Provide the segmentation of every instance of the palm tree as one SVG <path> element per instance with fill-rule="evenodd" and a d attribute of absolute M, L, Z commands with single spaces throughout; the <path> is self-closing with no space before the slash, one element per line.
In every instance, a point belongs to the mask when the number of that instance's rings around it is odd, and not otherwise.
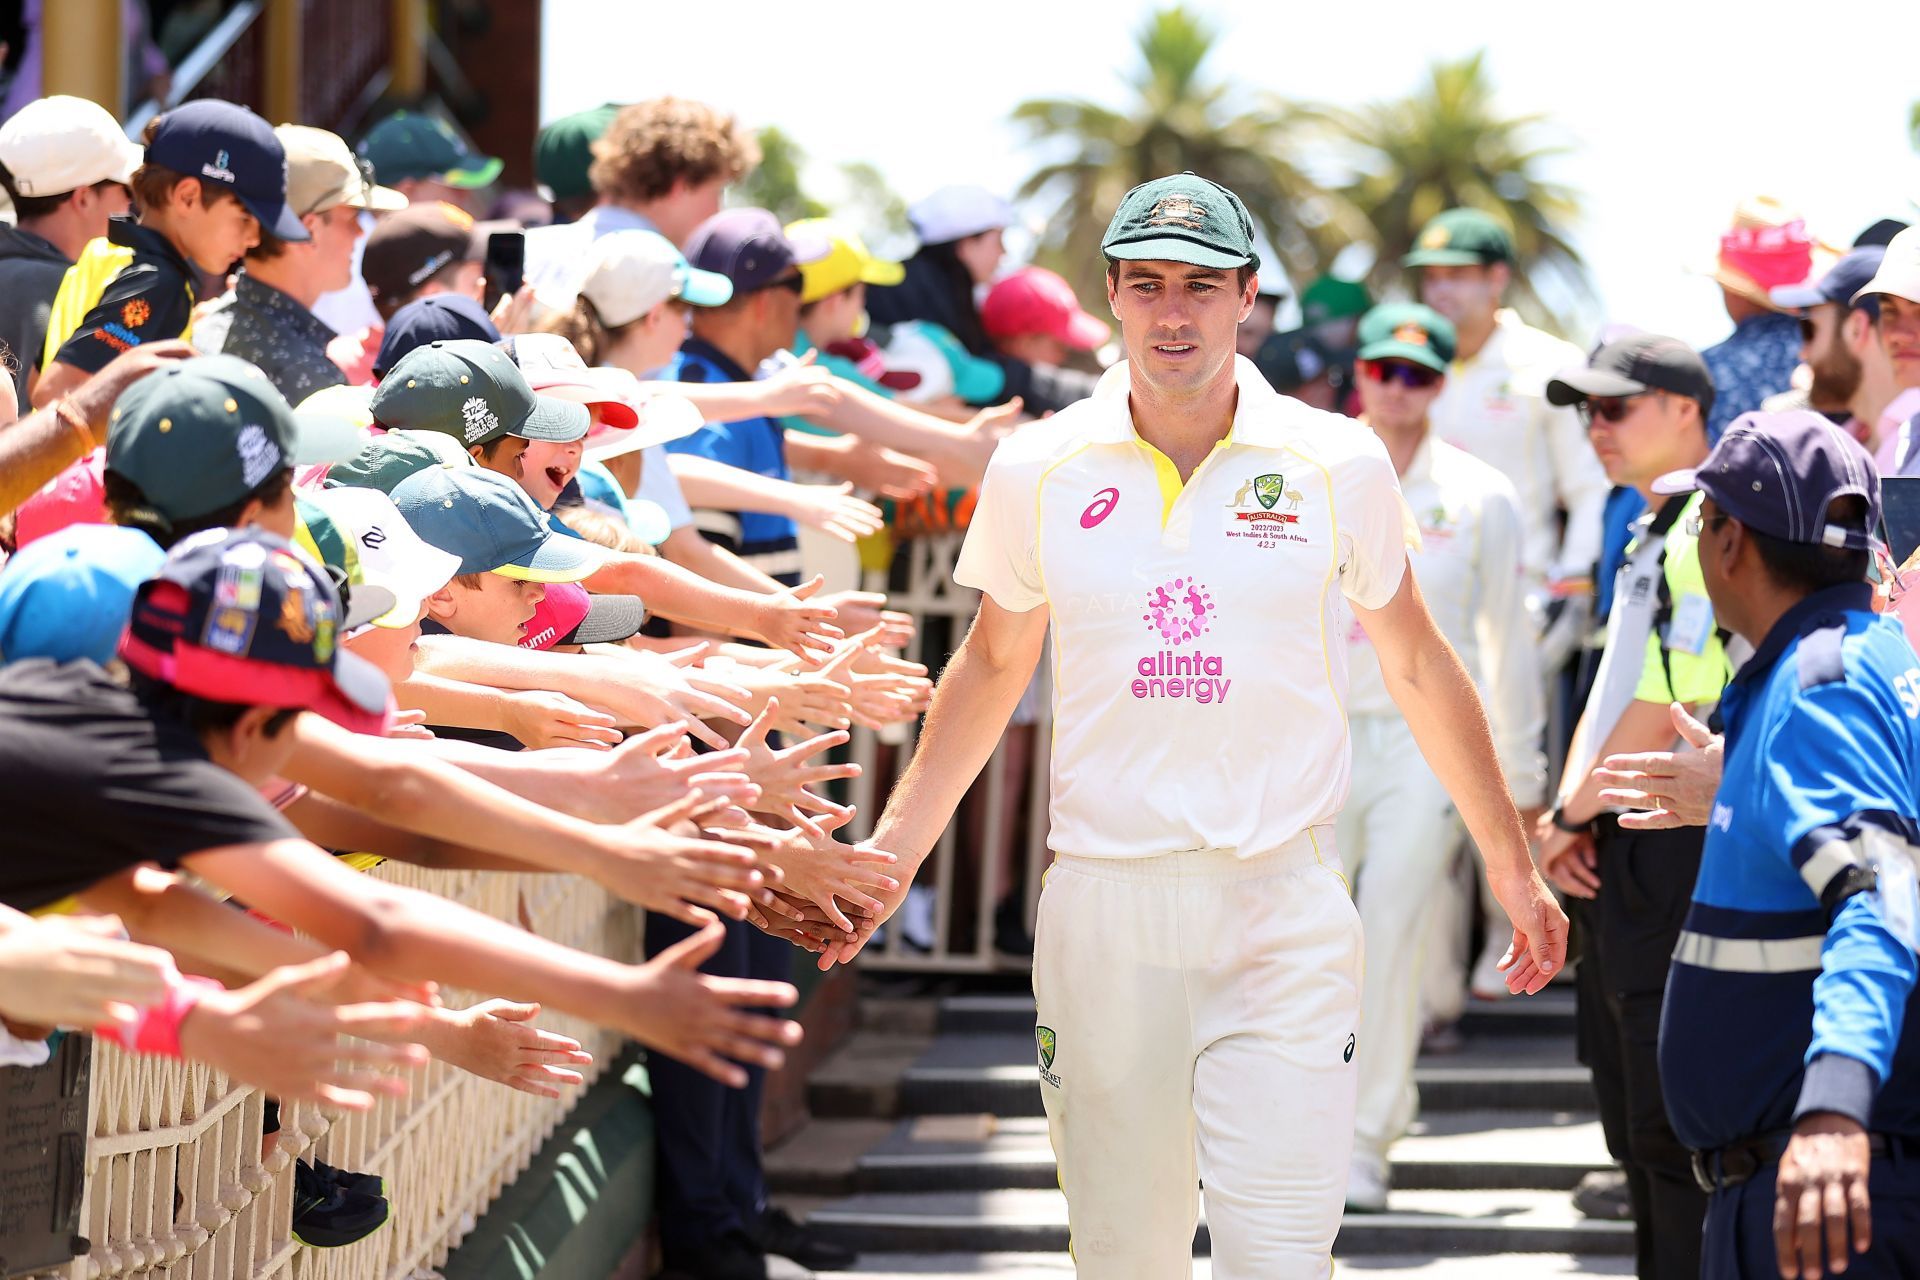
<path fill-rule="evenodd" d="M 1540 114 L 1505 118 L 1496 112 L 1483 49 L 1458 61 L 1433 63 L 1425 83 L 1408 97 L 1371 103 L 1356 110 L 1321 107 L 1314 111 L 1358 172 L 1339 192 L 1371 222 L 1379 253 L 1371 275 L 1377 284 L 1400 273 L 1399 259 L 1411 249 L 1422 226 L 1438 212 L 1457 206 L 1479 207 L 1504 221 L 1515 237 L 1517 299 L 1525 309 L 1553 315 L 1594 298 L 1583 260 L 1565 237 L 1579 210 L 1577 193 L 1540 175 L 1543 166 L 1568 148 L 1536 142 L 1546 120 Z M 1539 287 L 1550 280 L 1551 306 Z"/>
<path fill-rule="evenodd" d="M 1126 79 L 1134 101 L 1118 110 L 1084 99 L 1033 99 L 1017 105 L 1011 118 L 1037 145 L 1060 158 L 1037 169 L 1020 188 L 1020 198 L 1052 196 L 1059 210 L 1047 223 L 1036 257 L 1059 270 L 1087 298 L 1105 295 L 1099 243 L 1112 211 L 1129 188 L 1155 177 L 1190 170 L 1236 190 L 1281 261 L 1272 265 L 1303 281 L 1317 271 L 1346 243 L 1365 230 L 1350 208 L 1293 165 L 1296 137 L 1309 115 L 1276 100 L 1249 101 L 1230 84 L 1203 75 L 1218 33 L 1193 10 L 1177 5 L 1152 13 L 1136 38 L 1140 64 Z"/>

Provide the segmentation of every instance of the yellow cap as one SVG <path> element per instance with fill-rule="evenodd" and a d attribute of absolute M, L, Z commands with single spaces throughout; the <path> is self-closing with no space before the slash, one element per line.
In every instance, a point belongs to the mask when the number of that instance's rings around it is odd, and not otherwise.
<path fill-rule="evenodd" d="M 802 304 L 811 304 L 860 283 L 882 286 L 898 285 L 904 278 L 904 267 L 899 263 L 879 260 L 872 255 L 858 236 L 830 219 L 817 218 L 797 221 L 786 227 L 787 237 L 797 245 L 811 243 L 828 245 L 825 254 L 799 264 L 803 281 Z"/>

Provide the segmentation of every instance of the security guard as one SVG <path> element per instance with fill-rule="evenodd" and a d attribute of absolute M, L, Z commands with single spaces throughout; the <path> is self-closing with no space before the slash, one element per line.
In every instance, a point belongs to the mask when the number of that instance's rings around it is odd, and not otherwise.
<path fill-rule="evenodd" d="M 1701 492 L 1699 555 L 1706 587 L 1721 623 L 1758 645 L 1721 700 L 1726 733 L 1724 772 L 1708 827 L 1701 871 L 1671 970 L 1660 1039 L 1662 1088 L 1676 1133 L 1695 1150 L 1695 1176 L 1709 1193 L 1702 1276 L 1920 1276 L 1920 1032 L 1902 1025 L 1911 1008 L 1916 966 L 1916 840 L 1920 838 L 1920 665 L 1898 621 L 1874 615 L 1866 575 L 1879 503 L 1879 478 L 1862 448 L 1818 413 L 1744 414 L 1699 468 L 1661 478 L 1656 493 Z"/>

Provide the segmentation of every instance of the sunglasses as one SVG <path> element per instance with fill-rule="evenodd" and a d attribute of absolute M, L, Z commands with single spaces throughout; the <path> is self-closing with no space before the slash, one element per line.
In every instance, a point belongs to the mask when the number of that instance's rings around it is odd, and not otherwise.
<path fill-rule="evenodd" d="M 1718 513 L 1708 517 L 1697 510 L 1683 525 L 1683 529 L 1688 535 L 1697 539 L 1701 536 L 1704 530 L 1715 529 L 1732 518 L 1728 513 Z"/>
<path fill-rule="evenodd" d="M 798 296 L 803 295 L 805 287 L 803 276 L 796 274 L 790 277 L 782 278 L 768 283 L 762 287 L 766 289 L 785 289 Z"/>
<path fill-rule="evenodd" d="M 1386 385 L 1396 383 L 1406 388 L 1417 390 L 1430 388 L 1442 378 L 1440 373 L 1411 363 L 1395 361 L 1361 361 L 1360 366 L 1363 376 Z"/>
<path fill-rule="evenodd" d="M 1634 402 L 1640 395 L 1615 397 L 1609 396 L 1589 397 L 1580 402 L 1580 414 L 1589 427 L 1596 419 L 1611 423 L 1619 423 L 1632 412 Z"/>

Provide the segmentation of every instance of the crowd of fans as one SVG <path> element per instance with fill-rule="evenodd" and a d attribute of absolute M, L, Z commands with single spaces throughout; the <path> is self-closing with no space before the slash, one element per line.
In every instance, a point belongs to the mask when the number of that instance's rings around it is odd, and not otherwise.
<path fill-rule="evenodd" d="M 885 855 L 837 841 L 848 730 L 911 720 L 930 697 L 928 669 L 903 657 L 916 623 L 877 593 L 825 586 L 821 548 L 850 543 L 883 566 L 889 540 L 964 526 L 986 461 L 1005 432 L 1090 394 L 1111 332 L 1055 273 L 1003 261 L 1012 206 L 981 187 L 945 187 L 910 206 L 919 251 L 888 263 L 831 218 L 789 224 L 723 196 L 758 160 L 753 140 L 722 110 L 673 98 L 578 113 L 541 131 L 538 194 L 494 193 L 502 168 L 435 116 L 396 113 L 357 141 L 205 99 L 160 114 L 137 144 L 95 103 L 48 96 L 0 121 L 0 176 L 16 220 L 0 232 L 0 333 L 15 394 L 0 398 L 0 634 L 0 794 L 11 828 L 0 880 L 0 1063 L 44 1063 L 50 1027 L 83 1028 L 132 1050 L 206 1061 L 279 1097 L 366 1109 L 396 1086 L 381 1067 L 436 1057 L 511 1087 L 554 1095 L 580 1080 L 581 1046 L 537 1027 L 537 1004 L 617 1027 L 651 1049 L 664 1262 L 686 1276 L 763 1277 L 769 1253 L 826 1269 L 851 1258 L 768 1205 L 760 1171 L 759 1088 L 800 1028 L 766 1012 L 793 1004 L 792 951 L 863 941 L 897 884 Z M 1752 648 L 1717 620 L 1701 575 L 1699 496 L 1656 491 L 1747 416 L 1799 411 L 1851 433 L 1889 475 L 1920 467 L 1907 425 L 1920 407 L 1920 234 L 1881 222 L 1841 249 L 1770 199 L 1739 208 L 1712 269 L 1735 329 L 1710 350 L 1618 325 L 1587 351 L 1525 323 L 1502 303 L 1516 265 L 1508 232 L 1475 209 L 1440 214 L 1404 261 L 1407 301 L 1375 303 L 1357 282 L 1264 283 L 1240 349 L 1276 387 L 1379 433 L 1420 531 L 1411 557 L 1434 618 L 1480 679 L 1506 780 L 1537 835 L 1541 868 L 1582 910 L 1581 1039 L 1620 1176 L 1582 1188 L 1583 1208 L 1638 1223 L 1641 1275 L 1696 1275 L 1704 1194 L 1660 1094 L 1659 1009 L 1702 859 L 1702 827 L 1677 825 L 1676 748 L 1718 758 L 1708 716 Z M 1391 1145 L 1414 1117 L 1414 1054 L 1456 1047 L 1466 1000 L 1502 998 L 1500 911 L 1475 899 L 1462 829 L 1350 627 L 1355 786 L 1340 828 L 1369 947 L 1351 1208 L 1386 1207 Z M 431 867 L 582 874 L 646 911 L 645 957 L 592 957 L 363 872 L 388 857 Z M 300 1163 L 294 1232 L 315 1248 L 362 1239 L 389 1215 L 378 1174 Z M 1000 946 L 1031 949 L 1011 893 L 995 917 Z M 929 935 L 924 897 L 897 918 L 909 946 Z M 465 1010 L 438 1002 L 438 981 L 495 997 Z"/>

